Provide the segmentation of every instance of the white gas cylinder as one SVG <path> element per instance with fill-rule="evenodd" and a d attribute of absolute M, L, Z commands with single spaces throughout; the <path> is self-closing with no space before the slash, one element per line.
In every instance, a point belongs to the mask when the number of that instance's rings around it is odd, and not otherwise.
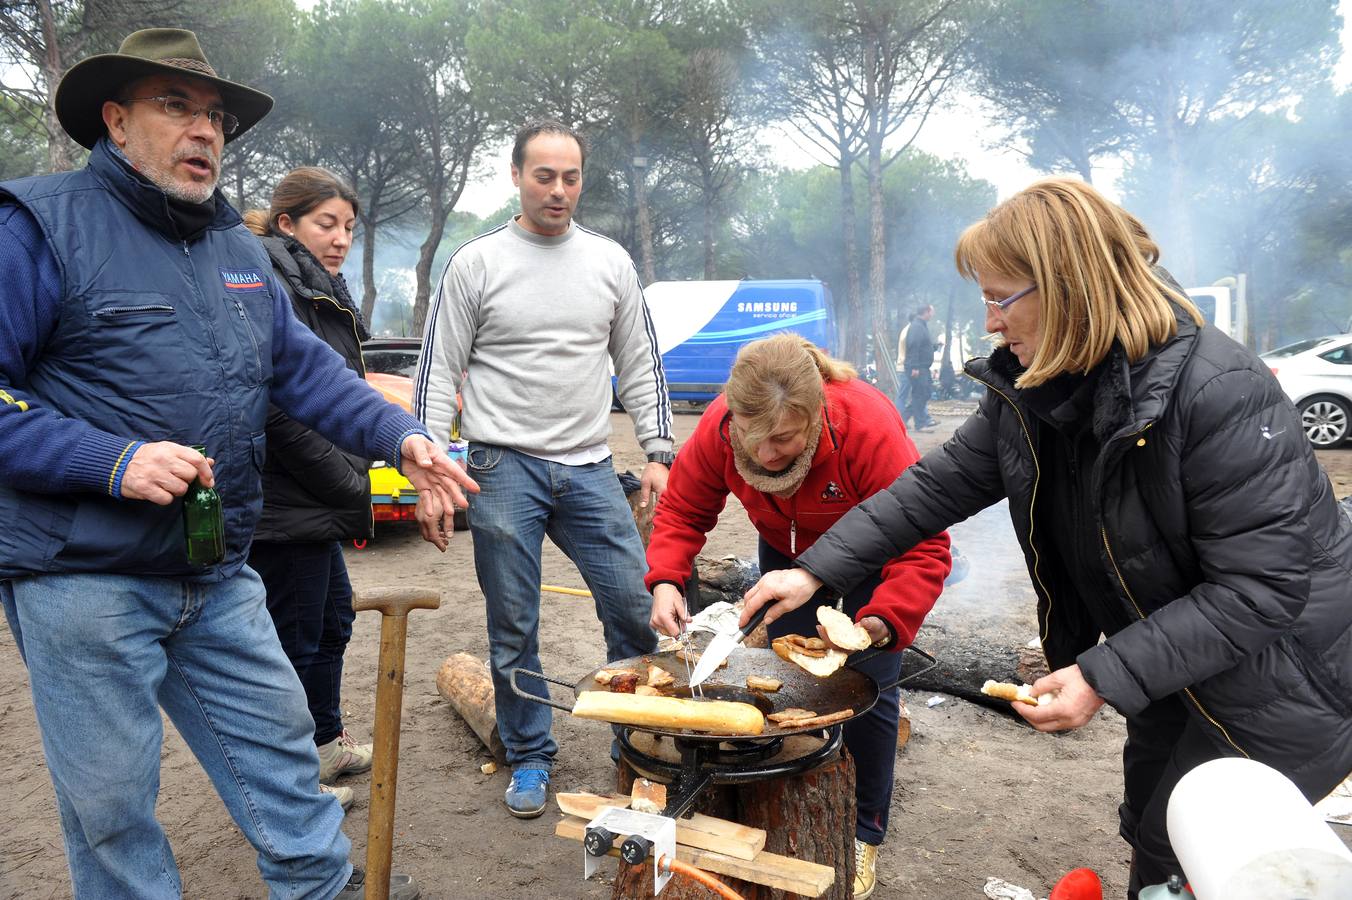
<path fill-rule="evenodd" d="M 1168 802 L 1167 825 L 1170 841 L 1198 900 L 1352 900 L 1352 853 L 1288 778 L 1267 765 L 1238 757 L 1209 761 L 1186 774 L 1177 784 Z"/>

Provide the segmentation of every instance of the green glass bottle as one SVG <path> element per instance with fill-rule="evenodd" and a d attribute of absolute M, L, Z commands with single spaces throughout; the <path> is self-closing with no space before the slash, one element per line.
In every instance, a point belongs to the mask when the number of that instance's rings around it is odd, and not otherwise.
<path fill-rule="evenodd" d="M 224 522 L 221 500 L 215 489 L 203 486 L 199 480 L 194 480 L 184 498 L 183 507 L 183 522 L 186 554 L 189 564 L 195 567 L 204 568 L 221 562 L 225 556 Z M 205 446 L 194 445 L 193 449 L 206 456 Z"/>
<path fill-rule="evenodd" d="M 448 456 L 453 461 L 459 464 L 462 469 L 468 471 L 467 458 L 467 443 L 461 439 L 461 411 L 458 406 L 452 420 L 450 435 L 451 439 L 447 449 Z"/>

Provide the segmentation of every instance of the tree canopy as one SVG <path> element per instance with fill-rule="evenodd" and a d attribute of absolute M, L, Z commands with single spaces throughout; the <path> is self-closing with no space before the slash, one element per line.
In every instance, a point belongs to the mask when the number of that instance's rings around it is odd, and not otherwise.
<path fill-rule="evenodd" d="M 632 254 L 644 279 L 819 276 L 834 289 L 846 355 L 862 363 L 869 347 L 893 341 L 911 307 L 929 301 L 959 334 L 981 327 L 951 266 L 951 248 L 959 230 L 996 202 L 995 187 L 970 177 L 963 164 L 907 149 L 932 124 L 928 113 L 956 88 L 981 99 L 994 124 L 985 141 L 1019 150 L 1036 170 L 1105 182 L 1150 228 L 1177 278 L 1194 286 L 1243 273 L 1248 281 L 1255 341 L 1265 346 L 1343 327 L 1352 311 L 1352 167 L 1341 147 L 1352 125 L 1348 96 L 1332 83 L 1341 26 L 1337 0 L 1176 0 L 1168 4 L 1125 4 L 1102 0 L 794 0 L 324 0 L 303 9 L 288 0 L 0 0 L 0 179 L 80 165 L 83 154 L 59 133 L 50 105 L 61 71 L 89 53 L 109 51 L 130 30 L 152 24 L 192 27 L 221 73 L 272 92 L 278 104 L 268 121 L 229 146 L 222 189 L 240 207 L 265 206 L 275 181 L 298 164 L 326 165 L 351 182 L 360 196 L 359 247 L 364 312 L 382 327 L 415 330 L 446 255 L 476 228 L 500 223 L 510 209 L 483 220 L 458 210 L 465 187 L 498 161 L 516 126 L 543 115 L 583 131 L 590 143 L 578 220 L 619 240 Z M 807 147 L 820 164 L 794 172 L 783 167 Z"/>

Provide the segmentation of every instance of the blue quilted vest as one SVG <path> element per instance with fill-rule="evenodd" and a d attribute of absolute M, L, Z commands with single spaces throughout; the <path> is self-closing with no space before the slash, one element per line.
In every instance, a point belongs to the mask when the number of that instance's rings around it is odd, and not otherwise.
<path fill-rule="evenodd" d="M 272 370 L 273 305 L 270 264 L 260 244 L 218 192 L 216 218 L 201 236 L 185 242 L 176 238 L 163 193 L 131 175 L 103 141 L 96 145 L 85 170 L 0 184 L 0 198 L 22 204 L 35 218 L 57 260 L 63 285 L 59 324 L 30 371 L 25 388 L 48 407 L 126 439 L 203 445 L 216 461 L 214 471 L 224 508 L 227 552 L 223 563 L 205 570 L 190 568 L 185 557 L 180 501 L 165 507 L 92 493 L 43 494 L 0 484 L 0 578 L 55 572 L 114 573 L 214 581 L 234 575 L 243 565 L 261 506 L 260 473 L 265 454 L 264 428 Z"/>

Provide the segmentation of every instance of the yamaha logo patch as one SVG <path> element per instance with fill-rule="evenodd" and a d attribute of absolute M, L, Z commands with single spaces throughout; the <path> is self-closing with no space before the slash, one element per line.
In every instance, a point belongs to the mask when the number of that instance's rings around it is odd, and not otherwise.
<path fill-rule="evenodd" d="M 221 268 L 219 269 L 226 291 L 234 293 L 262 292 L 267 288 L 262 272 L 257 269 L 249 268 L 241 268 L 233 269 Z"/>
<path fill-rule="evenodd" d="M 841 502 L 846 500 L 844 493 L 834 481 L 830 481 L 820 494 L 821 500 L 827 502 Z"/>

